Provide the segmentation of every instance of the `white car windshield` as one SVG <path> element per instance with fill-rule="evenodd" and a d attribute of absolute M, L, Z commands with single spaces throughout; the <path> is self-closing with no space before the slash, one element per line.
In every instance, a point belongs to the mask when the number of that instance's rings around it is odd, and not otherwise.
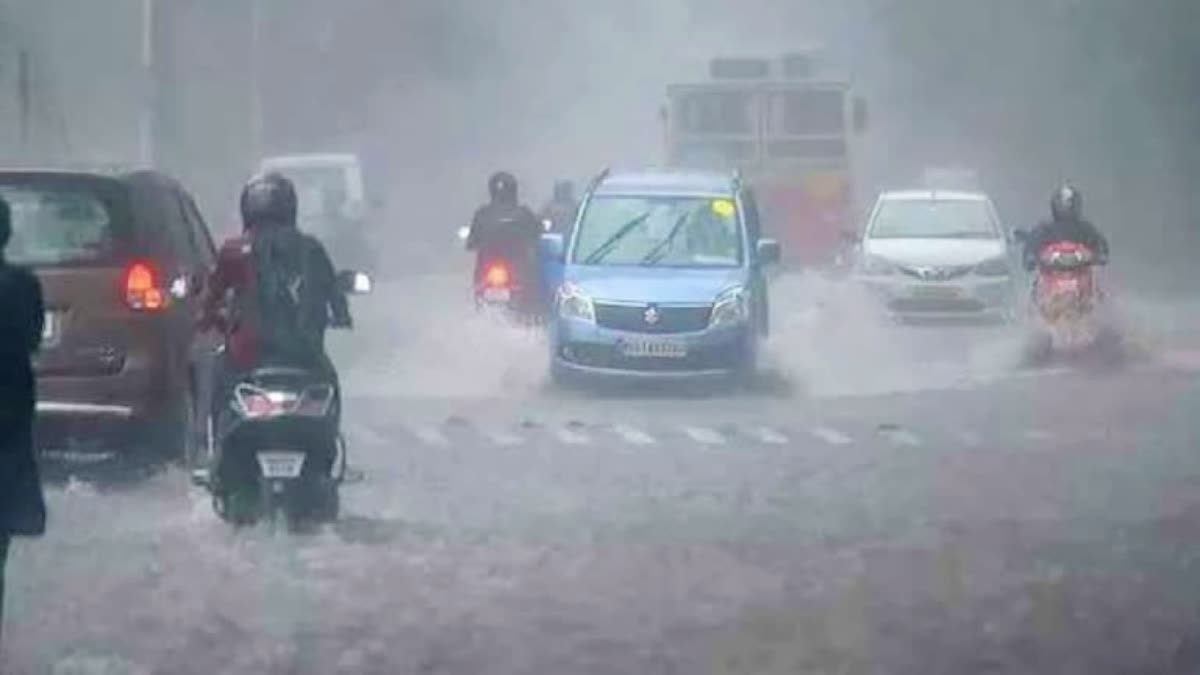
<path fill-rule="evenodd" d="M 732 200 L 723 198 L 656 196 L 597 196 L 590 201 L 579 226 L 572 262 L 591 265 L 626 265 L 680 267 L 736 267 L 742 261 L 742 239 L 737 207 Z"/>
<path fill-rule="evenodd" d="M 1001 237 L 987 202 L 979 199 L 897 200 L 884 200 L 879 207 L 867 236 L 873 238 L 951 238 L 992 239 Z"/>

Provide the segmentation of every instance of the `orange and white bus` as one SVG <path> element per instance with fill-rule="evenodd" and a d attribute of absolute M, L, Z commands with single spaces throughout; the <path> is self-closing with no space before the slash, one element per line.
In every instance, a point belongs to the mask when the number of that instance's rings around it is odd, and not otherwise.
<path fill-rule="evenodd" d="M 846 78 L 819 77 L 812 53 L 794 53 L 774 59 L 746 58 L 717 58 L 709 62 L 709 81 L 669 85 L 663 115 L 668 163 L 675 166 L 740 170 L 756 195 L 765 231 L 783 243 L 787 260 L 817 267 L 832 263 L 843 249 L 846 232 L 854 229 L 857 142 L 868 126 L 865 102 L 854 96 Z"/>

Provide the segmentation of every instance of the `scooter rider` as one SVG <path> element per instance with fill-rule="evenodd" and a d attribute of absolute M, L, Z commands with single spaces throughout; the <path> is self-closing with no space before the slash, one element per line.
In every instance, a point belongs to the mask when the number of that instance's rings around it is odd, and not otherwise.
<path fill-rule="evenodd" d="M 1086 246 L 1094 252 L 1099 263 L 1103 264 L 1107 262 L 1109 251 L 1107 240 L 1092 223 L 1082 217 L 1082 195 L 1078 189 L 1067 183 L 1056 190 L 1051 199 L 1051 220 L 1042 222 L 1032 230 L 1026 239 L 1023 256 L 1023 263 L 1027 270 L 1035 270 L 1040 252 L 1050 244 L 1060 242 L 1073 242 Z"/>
<path fill-rule="evenodd" d="M 324 350 L 324 334 L 329 326 L 346 327 L 353 325 L 347 300 L 339 287 L 333 265 L 321 242 L 297 229 L 297 196 L 292 182 L 280 174 L 270 173 L 252 178 L 243 189 L 240 204 L 244 233 L 223 243 L 205 302 L 201 326 L 221 330 L 225 337 L 225 354 L 218 368 L 214 393 L 214 411 L 222 404 L 237 376 L 263 364 L 274 362 L 310 368 L 328 375 L 337 384 L 337 372 Z"/>
<path fill-rule="evenodd" d="M 575 220 L 579 204 L 575 194 L 575 187 L 573 182 L 569 180 L 561 180 L 554 183 L 553 196 L 549 203 L 545 206 L 541 214 L 542 218 L 550 222 L 551 226 L 551 231 L 568 236 Z"/>
<path fill-rule="evenodd" d="M 490 262 L 501 259 L 511 265 L 518 280 L 530 280 L 522 284 L 528 293 L 537 293 L 537 245 L 544 228 L 537 216 L 519 201 L 518 185 L 515 177 L 507 172 L 501 171 L 492 175 L 488 182 L 489 202 L 476 211 L 470 225 L 466 243 L 468 250 L 476 252 L 475 283 L 479 283 Z M 525 300 L 535 301 L 537 297 L 529 297 Z"/>

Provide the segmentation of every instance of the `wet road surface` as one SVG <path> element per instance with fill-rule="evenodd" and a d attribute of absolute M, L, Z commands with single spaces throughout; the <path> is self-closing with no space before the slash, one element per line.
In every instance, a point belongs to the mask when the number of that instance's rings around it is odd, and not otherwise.
<path fill-rule="evenodd" d="M 52 527 L 46 539 L 18 544 L 11 565 L 5 673 L 1019 673 L 1200 672 L 1200 459 L 1197 452 L 1200 367 L 1183 352 L 1129 364 L 1119 372 L 1015 372 L 996 332 L 901 332 L 886 341 L 891 352 L 870 352 L 827 329 L 782 331 L 798 351 L 776 351 L 789 386 L 762 392 L 601 396 L 545 388 L 540 347 L 532 337 L 453 336 L 433 317 L 393 330 L 391 346 L 369 334 L 342 355 L 350 394 L 346 428 L 363 480 L 344 488 L 344 518 L 318 534 L 274 538 L 260 531 L 234 532 L 214 517 L 206 499 L 177 469 L 120 487 L 78 480 L 51 489 Z M 510 367 L 489 369 L 473 348 L 500 339 Z M 387 321 L 405 309 L 372 306 L 359 325 Z"/>

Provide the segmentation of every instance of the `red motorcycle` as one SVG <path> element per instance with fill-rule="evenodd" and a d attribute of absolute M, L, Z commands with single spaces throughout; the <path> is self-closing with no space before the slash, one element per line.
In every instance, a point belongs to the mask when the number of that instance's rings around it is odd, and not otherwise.
<path fill-rule="evenodd" d="M 1037 273 L 1033 295 L 1034 318 L 1042 337 L 1041 349 L 1064 355 L 1076 354 L 1095 346 L 1104 331 L 1099 311 L 1103 298 L 1093 268 L 1101 262 L 1094 251 L 1084 245 L 1073 242 L 1055 242 L 1045 246 L 1038 252 Z"/>

